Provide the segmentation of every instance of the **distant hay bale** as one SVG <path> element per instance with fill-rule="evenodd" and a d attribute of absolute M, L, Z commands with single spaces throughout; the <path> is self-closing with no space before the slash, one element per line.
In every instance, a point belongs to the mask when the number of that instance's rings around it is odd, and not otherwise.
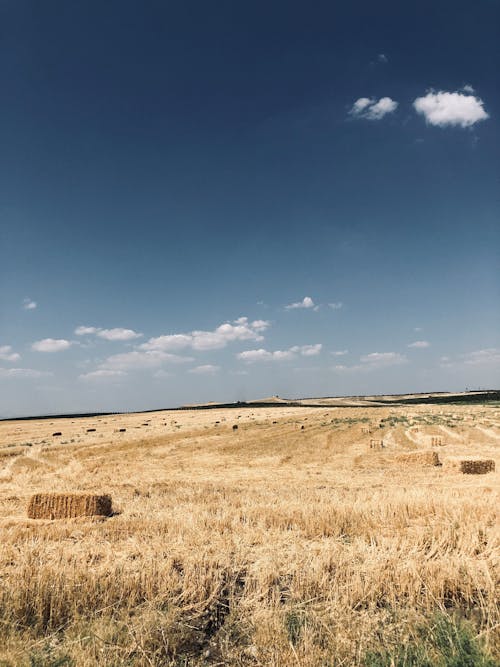
<path fill-rule="evenodd" d="M 92 432 L 96 432 L 96 428 L 89 428 L 85 431 L 88 433 Z"/>
<path fill-rule="evenodd" d="M 396 454 L 395 459 L 399 463 L 420 465 L 437 466 L 441 465 L 437 452 L 433 450 L 419 450 Z"/>
<path fill-rule="evenodd" d="M 361 427 L 361 432 L 367 434 L 371 433 L 370 427 L 364 426 Z"/>
<path fill-rule="evenodd" d="M 379 440 L 371 439 L 370 442 L 370 449 L 378 449 L 376 450 L 383 449 L 384 447 L 384 445 L 383 440 Z"/>
<path fill-rule="evenodd" d="M 442 446 L 442 439 L 441 437 L 433 436 L 431 439 L 431 446 Z"/>
<path fill-rule="evenodd" d="M 447 471 L 452 472 L 459 472 L 463 474 L 484 474 L 495 471 L 495 461 L 492 459 L 485 459 L 474 457 L 449 457 L 444 460 L 444 466 Z"/>
<path fill-rule="evenodd" d="M 54 437 L 57 436 L 61 436 L 62 434 L 62 432 L 56 432 L 52 433 L 53 438 Z"/>
<path fill-rule="evenodd" d="M 239 430 L 238 429 L 238 425 L 236 424 L 235 423 L 232 427 L 233 431 Z"/>
<path fill-rule="evenodd" d="M 108 495 L 80 494 L 46 493 L 41 493 L 31 496 L 27 510 L 28 517 L 34 519 L 57 519 L 70 518 L 84 516 L 110 516 L 112 513 L 112 498 Z"/>
<path fill-rule="evenodd" d="M 121 428 L 117 430 L 120 432 L 126 432 L 126 428 Z"/>

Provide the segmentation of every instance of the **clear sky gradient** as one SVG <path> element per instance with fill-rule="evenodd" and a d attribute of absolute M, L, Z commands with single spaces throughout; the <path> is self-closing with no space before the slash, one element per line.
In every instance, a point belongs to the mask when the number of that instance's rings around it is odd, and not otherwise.
<path fill-rule="evenodd" d="M 264 2 L 45 2 L 6 0 L 0 8 L 0 417 L 74 411 L 147 409 L 208 400 L 242 400 L 277 394 L 287 397 L 463 389 L 500 386 L 500 191 L 499 126 L 500 6 L 496 1 L 403 3 Z"/>

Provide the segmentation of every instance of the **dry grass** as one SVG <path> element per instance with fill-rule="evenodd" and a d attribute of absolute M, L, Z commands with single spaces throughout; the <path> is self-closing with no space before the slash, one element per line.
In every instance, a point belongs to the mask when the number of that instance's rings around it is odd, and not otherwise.
<path fill-rule="evenodd" d="M 52 423 L 34 422 L 0 424 L 3 445 L 32 441 L 33 445 L 22 458 L 36 461 L 36 467 L 15 467 L 16 456 L 0 461 L 0 664 L 10 666 L 49 665 L 66 656 L 78 667 L 133 665 L 204 666 L 366 666 L 369 651 L 418 640 L 418 626 L 430 623 L 436 612 L 467 618 L 490 652 L 500 658 L 498 594 L 499 571 L 498 474 L 455 477 L 439 467 L 403 466 L 394 463 L 395 455 L 409 453 L 403 427 L 383 430 L 388 449 L 367 452 L 368 436 L 360 433 L 360 417 L 376 422 L 390 414 L 387 409 L 251 409 L 151 414 L 148 429 L 139 414 Z M 106 520 L 83 517 L 55 522 L 25 519 L 27 498 L 36 493 L 94 493 L 109 490 L 118 513 Z M 457 419 L 457 438 L 441 449 L 447 455 L 497 457 L 499 442 Z M 455 415 L 476 417 L 474 423 L 500 423 L 493 409 L 452 407 Z M 412 406 L 422 437 L 442 408 Z M 55 426 L 65 434 L 66 444 L 50 439 Z M 238 433 L 231 429 L 238 414 Z"/>

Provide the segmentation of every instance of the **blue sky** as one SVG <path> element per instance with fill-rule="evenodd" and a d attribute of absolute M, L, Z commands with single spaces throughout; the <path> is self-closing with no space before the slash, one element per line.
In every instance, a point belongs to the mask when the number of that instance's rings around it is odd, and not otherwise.
<path fill-rule="evenodd" d="M 189 2 L 38 3 L 19 0 L 1 3 L 0 142 L 0 416 L 72 411 L 146 409 L 207 400 L 243 400 L 274 394 L 292 397 L 498 387 L 500 376 L 500 290 L 499 39 L 500 7 L 496 1 L 421 3 Z"/>

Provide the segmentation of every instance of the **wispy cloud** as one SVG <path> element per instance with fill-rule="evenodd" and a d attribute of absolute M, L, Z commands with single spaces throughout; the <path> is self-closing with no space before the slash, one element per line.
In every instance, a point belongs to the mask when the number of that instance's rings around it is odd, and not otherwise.
<path fill-rule="evenodd" d="M 342 308 L 343 306 L 343 302 L 339 301 L 340 302 L 333 302 L 328 304 L 329 307 L 334 310 L 338 310 Z"/>
<path fill-rule="evenodd" d="M 448 92 L 442 91 L 436 92 L 431 90 L 424 96 L 416 98 L 413 103 L 415 110 L 425 118 L 427 124 L 439 127 L 458 126 L 464 128 L 470 127 L 479 122 L 489 118 L 489 114 L 484 110 L 483 101 L 479 98 L 470 94 L 464 94 L 460 92 Z"/>
<path fill-rule="evenodd" d="M 380 53 L 377 57 L 378 62 L 384 64 L 388 63 L 388 58 L 384 53 Z"/>
<path fill-rule="evenodd" d="M 302 309 L 312 309 L 317 308 L 312 298 L 307 296 L 300 301 L 289 304 L 285 306 L 285 310 Z"/>
<path fill-rule="evenodd" d="M 500 365 L 500 348 L 488 348 L 477 350 L 460 356 L 466 365 L 478 366 L 481 365 Z"/>
<path fill-rule="evenodd" d="M 319 355 L 322 349 L 322 344 L 316 344 L 312 345 L 293 346 L 285 350 L 281 350 L 269 351 L 262 348 L 253 350 L 249 350 L 239 353 L 236 355 L 238 359 L 247 363 L 252 363 L 264 361 L 285 361 L 297 358 L 297 356 L 305 356 L 307 357 Z"/>
<path fill-rule="evenodd" d="M 0 368 L 0 378 L 38 378 L 51 375 L 52 374 L 48 372 L 44 372 L 37 370 L 29 368 L 11 368 L 7 369 L 3 368 Z"/>
<path fill-rule="evenodd" d="M 118 370 L 99 369 L 88 373 L 82 374 L 78 378 L 85 381 L 101 381 L 112 380 L 126 376 L 126 372 Z"/>
<path fill-rule="evenodd" d="M 396 352 L 374 352 L 360 356 L 360 363 L 351 366 L 341 365 L 335 366 L 333 370 L 340 372 L 355 372 L 359 371 L 364 372 L 368 372 L 399 365 L 409 362 L 406 356 Z"/>
<path fill-rule="evenodd" d="M 59 339 L 48 338 L 38 341 L 34 342 L 31 347 L 34 351 L 41 352 L 49 352 L 49 353 L 61 351 L 69 349 L 73 343 L 65 339 Z"/>
<path fill-rule="evenodd" d="M 37 302 L 29 298 L 25 298 L 23 301 L 23 306 L 22 304 L 23 309 L 28 310 L 32 310 L 37 308 Z"/>
<path fill-rule="evenodd" d="M 388 114 L 395 112 L 399 103 L 389 97 L 383 97 L 378 100 L 375 98 L 360 97 L 355 101 L 349 113 L 349 115 L 355 118 L 375 121 L 380 120 Z"/>
<path fill-rule="evenodd" d="M 236 320 L 222 324 L 212 331 L 195 330 L 188 333 L 174 334 L 167 334 L 152 338 L 139 346 L 141 350 L 158 351 L 168 351 L 173 352 L 188 349 L 199 351 L 211 350 L 224 348 L 231 342 L 252 340 L 258 342 L 264 340 L 263 332 L 270 326 L 270 322 L 263 320 L 255 320 L 250 322 L 247 317 L 241 317 Z"/>
<path fill-rule="evenodd" d="M 332 351 L 331 354 L 335 356 L 344 356 L 348 354 L 350 352 L 346 349 L 342 350 L 340 350 Z"/>
<path fill-rule="evenodd" d="M 408 348 L 413 348 L 422 349 L 430 347 L 430 342 L 429 342 L 425 340 L 417 340 L 407 345 Z"/>
<path fill-rule="evenodd" d="M 164 364 L 170 364 L 185 363 L 193 361 L 193 357 L 180 356 L 175 354 L 171 354 L 160 350 L 149 350 L 145 351 L 139 350 L 133 350 L 129 352 L 112 355 L 100 364 L 100 369 L 124 371 L 150 369 L 158 368 Z"/>
<path fill-rule="evenodd" d="M 21 357 L 20 353 L 13 352 L 11 345 L 2 345 L 0 348 L 0 360 L 11 362 L 18 361 Z"/>
<path fill-rule="evenodd" d="M 220 370 L 220 367 L 216 365 L 206 364 L 204 365 L 200 365 L 189 370 L 188 372 L 193 374 L 204 375 L 212 375 L 216 373 Z"/>

